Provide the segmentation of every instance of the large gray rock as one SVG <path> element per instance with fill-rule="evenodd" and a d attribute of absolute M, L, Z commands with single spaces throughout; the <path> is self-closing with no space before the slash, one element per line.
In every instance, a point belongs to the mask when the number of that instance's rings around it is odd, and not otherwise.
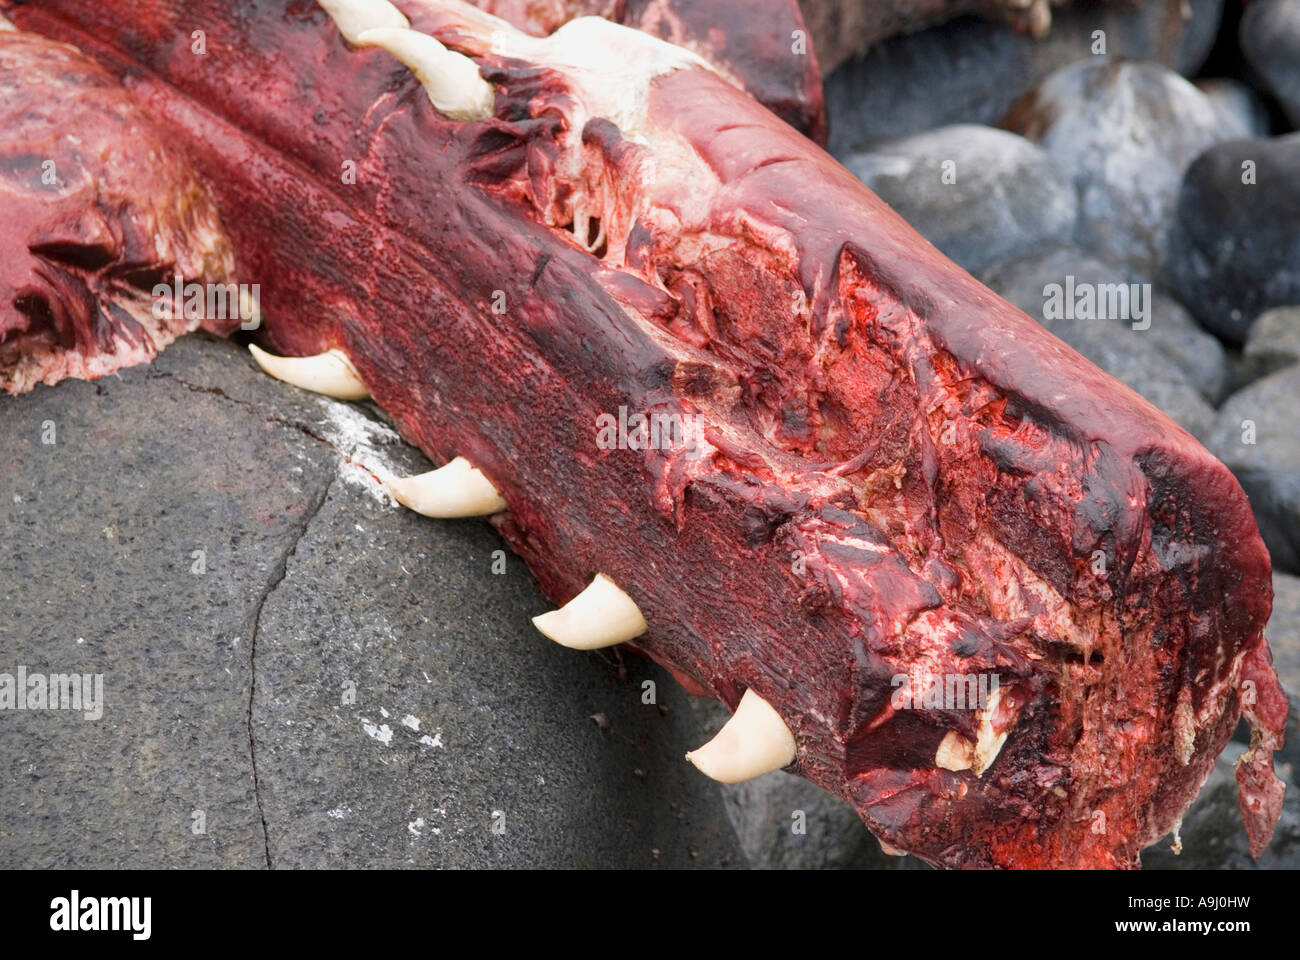
<path fill-rule="evenodd" d="M 1095 59 L 1079 62 L 1055 72 L 1014 107 L 1003 124 L 1041 144 L 1079 191 L 1078 241 L 1103 258 L 1127 268 L 1132 278 L 1157 275 L 1184 171 L 1197 155 L 1216 141 L 1247 135 L 1243 126 L 1229 125 L 1201 91 L 1174 72 L 1155 63 Z"/>
<path fill-rule="evenodd" d="M 716 787 L 681 759 L 703 736 L 681 689 L 653 664 L 633 655 L 579 655 L 544 641 L 527 620 L 547 605 L 514 555 L 491 572 L 500 540 L 480 522 L 433 522 L 385 502 L 372 473 L 428 469 L 422 457 L 365 409 L 316 398 L 264 377 L 234 345 L 189 336 L 168 349 L 156 364 L 91 383 L 71 381 L 0 402 L 0 524 L 0 672 L 101 673 L 106 697 L 102 719 L 87 720 L 64 711 L 0 711 L 0 864 L 25 867 L 505 866 L 558 867 L 741 866 L 745 862 Z M 655 682 L 657 704 L 641 702 L 646 680 Z"/>
<path fill-rule="evenodd" d="M 1205 151 L 1189 166 L 1181 188 L 1166 253 L 1166 275 L 1182 300 L 1204 325 L 1225 339 L 1238 344 L 1245 340 L 1257 315 L 1272 307 L 1300 303 L 1300 168 L 1300 132 L 1281 138 L 1242 140 L 1219 144 Z"/>
<path fill-rule="evenodd" d="M 1006 26 L 968 17 L 911 35 L 892 38 L 835 70 L 825 81 L 832 151 L 838 157 L 878 140 L 899 137 L 954 123 L 995 123 L 1012 104 L 1054 70 L 1080 59 L 1093 58 L 1098 29 L 1104 33 L 1105 54 L 1160 62 L 1186 75 L 1196 73 L 1210 51 L 1221 19 L 1223 0 L 1149 0 L 1139 5 L 1078 3 L 1054 10 L 1051 31 L 1039 41 L 1011 31 Z"/>
<path fill-rule="evenodd" d="M 1254 0 L 1246 8 L 1239 29 L 1240 46 L 1250 64 L 1263 78 L 1282 104 L 1294 126 L 1300 127 L 1300 4 L 1293 0 Z"/>
<path fill-rule="evenodd" d="M 1153 288 L 1141 290 L 1145 317 L 1063 316 L 1050 309 L 1049 285 L 1058 285 L 1063 293 L 1071 277 L 1077 292 L 1089 285 L 1094 291 L 1126 282 L 1123 270 L 1102 262 L 1073 247 L 1057 247 L 981 272 L 981 281 L 1035 319 L 1098 366 L 1136 390 L 1198 438 L 1207 436 L 1216 417 L 1209 401 L 1218 397 L 1229 375 L 1221 345 L 1199 328 L 1176 303 Z M 1134 329 L 1134 323 L 1149 324 L 1146 329 Z"/>
<path fill-rule="evenodd" d="M 1263 378 L 1231 396 L 1223 406 L 1207 446 L 1231 469 L 1247 494 L 1276 571 L 1300 572 L 1300 433 L 1297 429 L 1296 397 L 1300 395 L 1300 366 L 1293 365 Z"/>
<path fill-rule="evenodd" d="M 1075 230 L 1076 202 L 1073 187 L 1042 150 L 1015 134 L 978 125 L 962 124 L 878 144 L 845 159 L 845 165 L 940 250 L 971 272 L 1042 247 L 1067 241 Z"/>

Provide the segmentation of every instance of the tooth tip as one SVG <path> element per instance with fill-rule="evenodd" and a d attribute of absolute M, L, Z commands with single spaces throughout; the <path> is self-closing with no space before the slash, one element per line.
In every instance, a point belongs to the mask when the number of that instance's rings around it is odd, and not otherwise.
<path fill-rule="evenodd" d="M 351 43 L 358 44 L 363 34 L 377 28 L 409 28 L 409 20 L 387 0 L 320 0 L 320 4 L 333 19 L 340 32 Z"/>
<path fill-rule="evenodd" d="M 470 58 L 447 48 L 434 37 L 409 29 L 379 27 L 360 31 L 355 42 L 362 46 L 377 46 L 389 52 L 415 73 L 436 109 L 452 119 L 463 121 L 477 121 L 491 117 L 495 103 L 495 90 L 479 73 L 478 65 Z"/>
<path fill-rule="evenodd" d="M 422 515 L 442 519 L 450 519 L 491 515 L 506 510 L 508 505 L 495 486 L 476 468 L 462 457 L 456 457 L 443 467 L 415 476 L 390 478 L 384 483 L 391 495 L 401 504 Z"/>
<path fill-rule="evenodd" d="M 360 400 L 369 398 L 369 392 L 345 355 L 335 348 L 322 354 L 308 357 L 286 357 L 272 354 L 253 344 L 249 344 L 249 350 L 255 361 L 263 371 L 280 380 L 303 389 L 342 400 Z"/>
<path fill-rule="evenodd" d="M 633 639 L 646 631 L 648 626 L 634 601 L 605 575 L 598 573 L 584 590 L 563 606 L 533 618 L 534 625 L 545 637 L 571 649 L 590 650 L 611 646 Z"/>
<path fill-rule="evenodd" d="M 687 754 L 687 759 L 706 776 L 723 783 L 739 783 L 785 767 L 794 761 L 797 755 L 797 747 L 793 735 L 776 710 L 765 700 L 751 689 L 747 689 L 731 718 L 709 742 Z"/>
<path fill-rule="evenodd" d="M 386 27 L 373 27 L 361 31 L 357 36 L 357 45 L 382 45 L 386 39 L 395 41 L 400 39 L 400 34 L 404 32 L 400 28 Z"/>

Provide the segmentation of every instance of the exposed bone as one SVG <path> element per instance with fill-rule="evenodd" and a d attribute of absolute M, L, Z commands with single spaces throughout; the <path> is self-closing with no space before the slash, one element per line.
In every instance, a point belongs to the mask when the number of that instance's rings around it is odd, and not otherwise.
<path fill-rule="evenodd" d="M 878 840 L 881 850 L 885 855 L 898 857 L 907 856 L 907 851 L 900 849 L 889 844 L 883 840 Z"/>
<path fill-rule="evenodd" d="M 385 485 L 397 501 L 425 517 L 454 518 L 489 515 L 506 509 L 506 503 L 496 488 L 481 472 L 462 457 L 457 457 L 441 468 L 415 476 L 390 478 Z"/>
<path fill-rule="evenodd" d="M 408 29 L 379 28 L 365 31 L 358 38 L 358 44 L 378 46 L 388 51 L 412 70 L 423 85 L 432 104 L 445 116 L 458 121 L 479 121 L 492 116 L 496 96 L 491 85 L 481 77 L 474 61 L 459 53 L 449 50 L 433 37 Z"/>
<path fill-rule="evenodd" d="M 747 689 L 733 715 L 718 733 L 705 745 L 686 754 L 686 758 L 710 778 L 725 783 L 738 783 L 787 766 L 796 758 L 796 744 L 792 733 L 775 709 L 751 689 Z"/>
<path fill-rule="evenodd" d="M 533 618 L 534 625 L 547 637 L 567 647 L 585 650 L 596 649 L 628 641 L 644 633 L 649 628 L 635 602 L 603 574 L 597 574 L 590 585 L 561 608 Z"/>
<path fill-rule="evenodd" d="M 317 0 L 333 19 L 337 27 L 347 41 L 355 45 L 360 44 L 360 37 L 366 30 L 383 28 L 410 29 L 409 20 L 387 0 Z"/>
<path fill-rule="evenodd" d="M 949 731 L 940 744 L 936 754 L 935 765 L 940 768 L 956 772 L 964 771 L 971 768 L 974 756 L 975 745 L 970 741 L 955 731 Z"/>
<path fill-rule="evenodd" d="M 369 392 L 345 354 L 336 348 L 322 354 L 305 357 L 284 357 L 271 354 L 250 343 L 249 349 L 259 366 L 271 376 L 306 390 L 343 400 L 359 400 L 369 398 Z"/>

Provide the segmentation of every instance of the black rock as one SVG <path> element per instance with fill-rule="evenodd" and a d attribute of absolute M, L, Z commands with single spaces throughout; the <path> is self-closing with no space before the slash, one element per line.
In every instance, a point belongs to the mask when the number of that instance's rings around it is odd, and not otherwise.
<path fill-rule="evenodd" d="M 1300 127 L 1300 5 L 1293 0 L 1251 0 L 1242 18 L 1239 33 L 1240 46 L 1249 63 L 1267 83 L 1282 104 L 1294 126 Z"/>
<path fill-rule="evenodd" d="M 1166 255 L 1166 276 L 1181 300 L 1207 328 L 1234 344 L 1244 341 L 1256 316 L 1268 308 L 1300 303 L 1300 139 L 1300 133 L 1278 138 L 1241 140 L 1218 144 L 1205 151 L 1189 166 L 1180 190 Z"/>

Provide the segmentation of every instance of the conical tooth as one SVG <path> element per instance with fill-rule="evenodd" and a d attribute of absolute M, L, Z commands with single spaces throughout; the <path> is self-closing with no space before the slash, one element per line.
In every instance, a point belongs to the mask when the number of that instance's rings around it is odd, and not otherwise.
<path fill-rule="evenodd" d="M 506 502 L 492 483 L 477 469 L 462 457 L 457 457 L 441 468 L 415 476 L 389 479 L 386 485 L 396 500 L 423 516 L 439 518 L 455 518 L 490 515 L 506 509 Z"/>
<path fill-rule="evenodd" d="M 747 689 L 734 714 L 712 740 L 697 750 L 687 753 L 686 757 L 707 776 L 724 783 L 738 783 L 787 766 L 796 758 L 796 745 L 793 735 L 776 710 L 752 689 Z"/>
<path fill-rule="evenodd" d="M 410 29 L 409 20 L 387 0 L 317 0 L 331 17 L 346 40 L 354 45 L 359 44 L 361 34 L 368 30 L 381 28 Z"/>
<path fill-rule="evenodd" d="M 477 65 L 469 58 L 448 49 L 433 37 L 411 30 L 380 28 L 364 31 L 357 41 L 362 45 L 378 46 L 386 50 L 410 68 L 422 83 L 430 100 L 437 109 L 449 118 L 462 121 L 482 120 L 492 116 L 495 98 L 492 86 L 480 76 Z"/>
<path fill-rule="evenodd" d="M 250 343 L 249 349 L 259 366 L 273 377 L 304 389 L 342 400 L 359 400 L 368 398 L 370 394 L 345 354 L 340 350 L 332 349 L 322 354 L 306 357 L 284 357 L 271 354 Z"/>
<path fill-rule="evenodd" d="M 590 585 L 561 608 L 533 618 L 534 625 L 547 637 L 567 647 L 585 650 L 596 649 L 628 641 L 644 633 L 649 628 L 635 602 L 612 581 L 602 574 L 597 574 Z"/>

